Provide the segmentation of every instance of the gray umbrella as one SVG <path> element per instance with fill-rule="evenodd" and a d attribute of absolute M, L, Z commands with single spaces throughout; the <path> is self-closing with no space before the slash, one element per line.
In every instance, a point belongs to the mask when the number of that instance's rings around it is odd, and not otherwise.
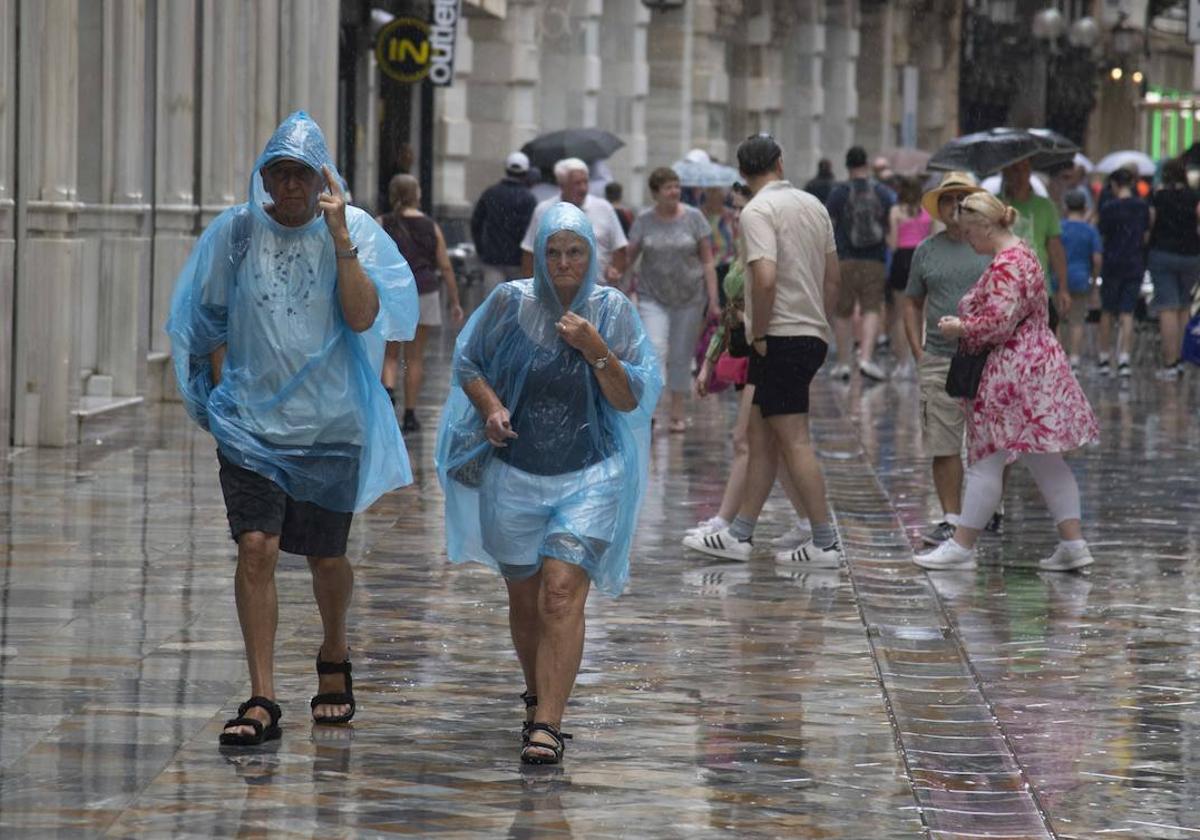
<path fill-rule="evenodd" d="M 557 162 L 565 158 L 576 157 L 589 164 L 609 156 L 624 145 L 623 141 L 609 132 L 598 128 L 560 130 L 542 135 L 526 143 L 521 149 L 529 158 L 531 163 L 545 173 L 551 171 Z"/>

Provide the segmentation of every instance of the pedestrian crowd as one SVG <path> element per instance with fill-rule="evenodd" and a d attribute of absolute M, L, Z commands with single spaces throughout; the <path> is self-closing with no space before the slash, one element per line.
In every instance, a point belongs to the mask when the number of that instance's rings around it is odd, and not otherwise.
<path fill-rule="evenodd" d="M 552 167 L 558 193 L 536 201 L 528 156 L 514 151 L 474 208 L 469 226 L 483 269 L 484 300 L 466 317 L 441 226 L 422 212 L 419 182 L 403 172 L 389 184 L 386 212 L 375 218 L 352 206 L 316 122 L 300 111 L 281 123 L 254 166 L 248 200 L 211 222 L 179 276 L 168 322 L 180 391 L 191 417 L 213 435 L 231 535 L 237 546 L 235 593 L 252 691 L 219 736 L 226 746 L 255 745 L 281 736 L 273 663 L 277 610 L 274 571 L 280 551 L 307 556 L 324 633 L 316 658 L 315 724 L 344 724 L 356 715 L 346 618 L 354 582 L 345 547 L 353 515 L 412 478 L 401 433 L 416 433 L 425 348 L 446 313 L 457 334 L 447 399 L 438 419 L 435 461 L 444 494 L 448 558 L 491 566 L 506 584 L 512 641 L 524 681 L 520 758 L 530 764 L 558 764 L 570 735 L 560 728 L 584 650 L 586 601 L 592 586 L 613 597 L 625 588 L 661 394 L 666 434 L 686 432 L 694 400 L 732 387 L 738 407 L 721 507 L 681 538 L 686 549 L 725 560 L 749 560 L 761 514 L 777 478 L 793 508 L 774 560 L 789 567 L 837 567 L 845 556 L 809 427 L 810 385 L 829 359 L 832 382 L 916 379 L 924 447 L 941 512 L 923 533 L 915 564 L 932 571 L 973 567 L 979 534 L 1002 525 L 1005 476 L 1014 463 L 1028 468 L 1055 522 L 1059 542 L 1039 567 L 1069 573 L 1095 562 L 1083 534 L 1079 488 L 1065 457 L 1099 438 L 1097 420 L 1080 385 L 1089 321 L 1097 320 L 1093 363 L 1099 375 L 1130 376 L 1148 270 L 1162 339 L 1160 379 L 1181 376 L 1180 346 L 1200 270 L 1200 197 L 1181 162 L 1165 165 L 1159 189 L 1141 197 L 1134 174 L 1118 169 L 1096 193 L 1073 188 L 1057 202 L 1037 194 L 1029 159 L 1004 167 L 998 196 L 984 190 L 970 171 L 948 172 L 931 184 L 898 175 L 857 145 L 845 153 L 846 180 L 838 182 L 827 159 L 802 190 L 785 178 L 785 150 L 766 133 L 749 137 L 736 148 L 737 184 L 686 183 L 676 167 L 657 167 L 648 175 L 649 207 L 626 208 L 619 183 L 594 194 L 589 163 L 569 156 Z M 701 152 L 688 164 L 719 167 Z M 397 423 L 395 390 L 403 391 L 403 414 Z"/>

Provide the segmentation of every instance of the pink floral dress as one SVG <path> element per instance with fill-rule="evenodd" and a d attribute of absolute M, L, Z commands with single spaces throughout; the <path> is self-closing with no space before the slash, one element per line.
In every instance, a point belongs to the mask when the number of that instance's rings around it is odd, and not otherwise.
<path fill-rule="evenodd" d="M 992 348 L 984 368 L 976 398 L 967 401 L 967 439 L 969 464 L 1006 449 L 1009 463 L 1023 453 L 1047 453 L 1066 452 L 1098 440 L 1098 425 L 1091 407 L 1070 368 L 1068 357 L 1048 326 L 1048 306 L 1043 275 L 1037 255 L 1022 242 L 998 253 L 982 276 L 961 300 L 957 310 L 963 326 L 962 348 L 973 353 Z"/>

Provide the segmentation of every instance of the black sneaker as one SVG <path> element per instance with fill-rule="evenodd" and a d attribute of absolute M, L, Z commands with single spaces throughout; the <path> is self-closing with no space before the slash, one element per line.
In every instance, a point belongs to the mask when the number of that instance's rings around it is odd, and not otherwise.
<path fill-rule="evenodd" d="M 1098 362 L 1097 369 L 1098 373 L 1102 376 L 1109 376 L 1111 372 L 1109 359 L 1103 358 Z"/>
<path fill-rule="evenodd" d="M 1127 362 L 1120 362 L 1117 369 L 1117 373 L 1120 378 L 1128 378 L 1132 375 L 1131 365 Z"/>
<path fill-rule="evenodd" d="M 985 531 L 995 533 L 999 533 L 1003 530 L 1004 513 L 997 511 L 999 512 L 994 513 L 987 525 L 985 527 Z"/>
<path fill-rule="evenodd" d="M 421 425 L 412 410 L 406 410 L 403 417 L 401 429 L 403 433 L 413 433 L 421 430 Z"/>

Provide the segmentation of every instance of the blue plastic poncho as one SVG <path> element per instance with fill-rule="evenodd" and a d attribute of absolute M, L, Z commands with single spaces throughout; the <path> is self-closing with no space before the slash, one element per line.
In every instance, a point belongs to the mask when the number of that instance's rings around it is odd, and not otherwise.
<path fill-rule="evenodd" d="M 575 206 L 560 202 L 545 213 L 536 236 L 534 278 L 500 284 L 482 304 L 461 332 L 455 348 L 451 388 L 438 434 L 436 461 L 445 496 L 448 555 L 452 562 L 482 562 L 517 580 L 534 572 L 546 556 L 583 566 L 596 588 L 615 597 L 628 581 L 629 552 L 647 476 L 651 420 L 662 386 L 659 364 L 633 305 L 618 289 L 597 286 L 596 242 L 588 218 Z M 550 280 L 545 258 L 546 241 L 558 231 L 572 231 L 587 240 L 591 253 L 586 277 L 569 308 L 592 323 L 623 366 L 638 406 L 627 413 L 610 406 L 587 359 L 560 338 L 555 327 L 564 310 Z M 503 448 L 493 448 L 484 436 L 484 421 L 463 390 L 465 383 L 484 378 L 508 410 L 516 437 Z"/>
<path fill-rule="evenodd" d="M 378 292 L 380 311 L 371 329 L 357 334 L 343 320 L 337 293 L 337 266 L 333 241 L 320 211 L 303 227 L 285 227 L 266 212 L 272 203 L 260 176 L 261 167 L 282 157 L 299 161 L 319 172 L 324 165 L 341 182 L 319 127 L 305 112 L 295 112 L 281 122 L 253 167 L 247 203 L 223 211 L 204 231 L 177 279 L 168 322 L 178 386 L 190 416 L 212 433 L 223 456 L 276 482 L 290 497 L 339 511 L 361 511 L 386 491 L 411 482 L 411 468 L 393 410 L 379 377 L 386 340 L 411 340 L 419 315 L 413 275 L 392 240 L 363 209 L 346 206 L 346 222 L 361 265 Z M 210 354 L 223 345 L 226 349 L 220 384 L 213 388 Z"/>

